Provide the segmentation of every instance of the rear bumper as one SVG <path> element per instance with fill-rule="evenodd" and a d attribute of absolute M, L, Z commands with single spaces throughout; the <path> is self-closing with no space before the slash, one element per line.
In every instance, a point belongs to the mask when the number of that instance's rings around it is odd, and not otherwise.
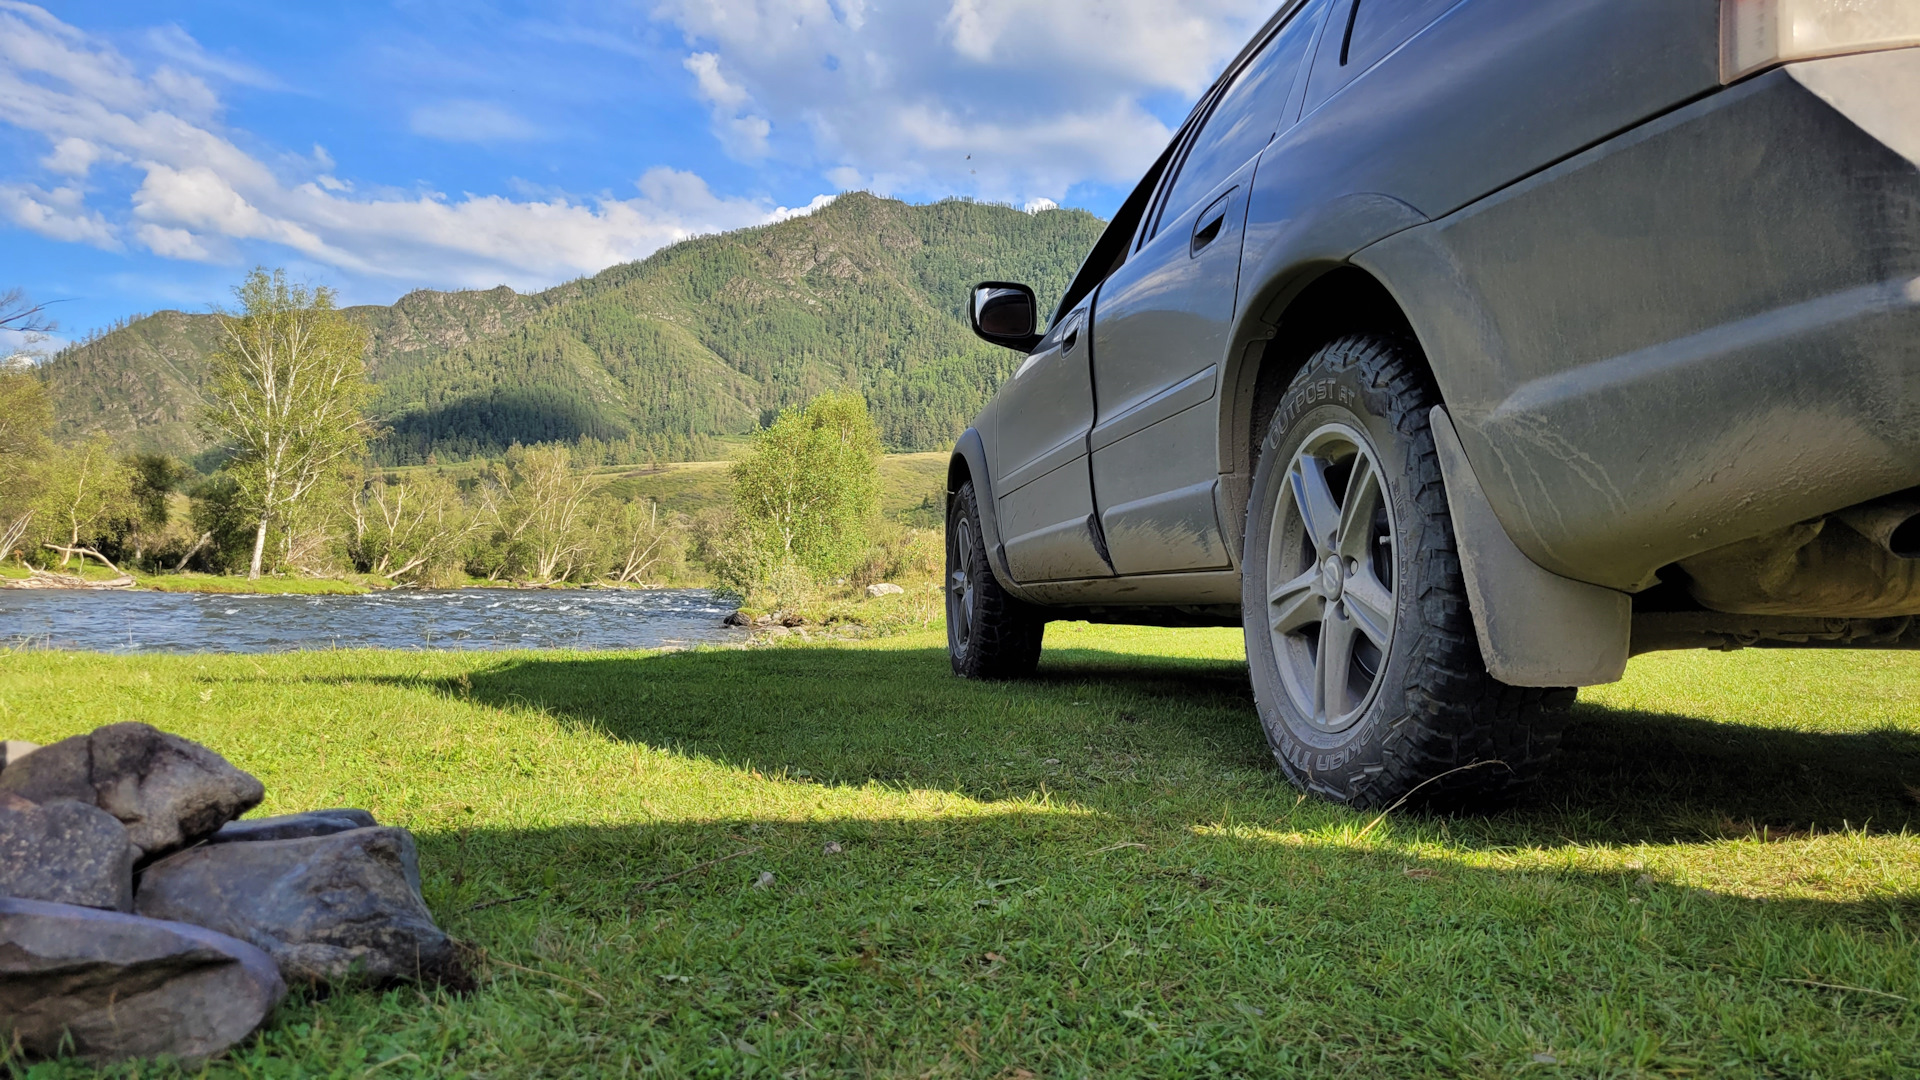
<path fill-rule="evenodd" d="M 1446 278 L 1420 327 L 1462 441 L 1500 522 L 1530 559 L 1562 576 L 1633 592 L 1652 583 L 1656 570 L 1688 556 L 1920 484 L 1920 49 L 1818 60 L 1771 72 L 1675 111 L 1434 224 L 1385 242 L 1371 256 L 1402 295 L 1407 280 Z"/>

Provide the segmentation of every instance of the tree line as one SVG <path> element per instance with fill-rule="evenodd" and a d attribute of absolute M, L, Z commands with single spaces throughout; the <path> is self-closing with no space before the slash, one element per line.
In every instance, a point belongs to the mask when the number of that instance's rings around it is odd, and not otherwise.
<path fill-rule="evenodd" d="M 117 571 L 337 575 L 350 571 L 396 584 L 445 587 L 474 579 L 535 583 L 654 582 L 703 575 L 739 595 L 775 606 L 896 576 L 930 577 L 938 573 L 938 538 L 881 520 L 878 507 L 881 437 L 862 397 L 828 394 L 784 410 L 756 435 L 750 452 L 732 468 L 734 506 L 690 516 L 666 512 L 650 501 L 614 499 L 584 470 L 632 448 L 559 442 L 513 446 L 479 469 L 383 468 L 368 452 L 376 431 L 362 412 L 370 398 L 364 331 L 340 314 L 330 290 L 291 283 L 283 272 L 254 271 L 235 291 L 237 306 L 218 315 L 222 339 L 214 353 L 202 429 L 224 452 L 226 462 L 208 476 L 161 454 L 118 455 L 104 434 L 59 447 L 47 436 L 54 418 L 45 387 L 29 364 L 0 370 L 0 556 L 53 570 L 91 559 Z"/>

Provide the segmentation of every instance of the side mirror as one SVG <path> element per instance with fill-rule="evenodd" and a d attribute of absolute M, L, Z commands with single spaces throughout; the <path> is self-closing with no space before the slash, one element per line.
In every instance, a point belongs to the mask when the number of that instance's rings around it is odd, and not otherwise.
<path fill-rule="evenodd" d="M 986 282 L 974 287 L 970 311 L 972 328 L 979 337 L 991 343 L 1023 352 L 1030 352 L 1042 338 L 1036 331 L 1038 316 L 1037 301 L 1033 290 L 1024 284 L 997 282 Z"/>

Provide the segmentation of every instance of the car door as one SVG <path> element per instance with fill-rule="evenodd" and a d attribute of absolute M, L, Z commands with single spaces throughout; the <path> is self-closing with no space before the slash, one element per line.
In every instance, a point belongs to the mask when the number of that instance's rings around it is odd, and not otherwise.
<path fill-rule="evenodd" d="M 1062 315 L 998 394 L 992 468 L 995 479 L 996 506 L 1007 566 L 1016 581 L 1027 583 L 1113 576 L 1096 533 L 1086 438 L 1095 416 L 1086 328 L 1090 296 Z"/>
<path fill-rule="evenodd" d="M 1223 517 L 1235 509 L 1219 506 L 1218 409 L 1213 406 L 1236 306 L 1248 192 L 1260 154 L 1295 108 L 1298 77 L 1328 6 L 1327 0 L 1306 0 L 1227 78 L 1163 184 L 1155 209 L 1143 225 L 1136 252 L 1100 287 L 1092 320 L 1095 417 L 1089 440 L 1093 488 L 1110 560 L 1120 575 L 1230 567 Z"/>

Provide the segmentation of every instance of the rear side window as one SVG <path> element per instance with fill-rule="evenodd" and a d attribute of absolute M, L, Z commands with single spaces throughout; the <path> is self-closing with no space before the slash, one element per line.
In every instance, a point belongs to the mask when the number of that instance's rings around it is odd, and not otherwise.
<path fill-rule="evenodd" d="M 1243 66 L 1216 101 L 1188 151 L 1161 209 L 1160 222 L 1176 219 L 1268 145 L 1275 134 L 1296 75 L 1310 48 L 1324 0 L 1310 0 Z"/>
<path fill-rule="evenodd" d="M 1349 16 L 1350 29 L 1343 44 L 1342 63 L 1353 70 L 1363 70 L 1431 24 L 1459 0 L 1356 0 Z"/>

